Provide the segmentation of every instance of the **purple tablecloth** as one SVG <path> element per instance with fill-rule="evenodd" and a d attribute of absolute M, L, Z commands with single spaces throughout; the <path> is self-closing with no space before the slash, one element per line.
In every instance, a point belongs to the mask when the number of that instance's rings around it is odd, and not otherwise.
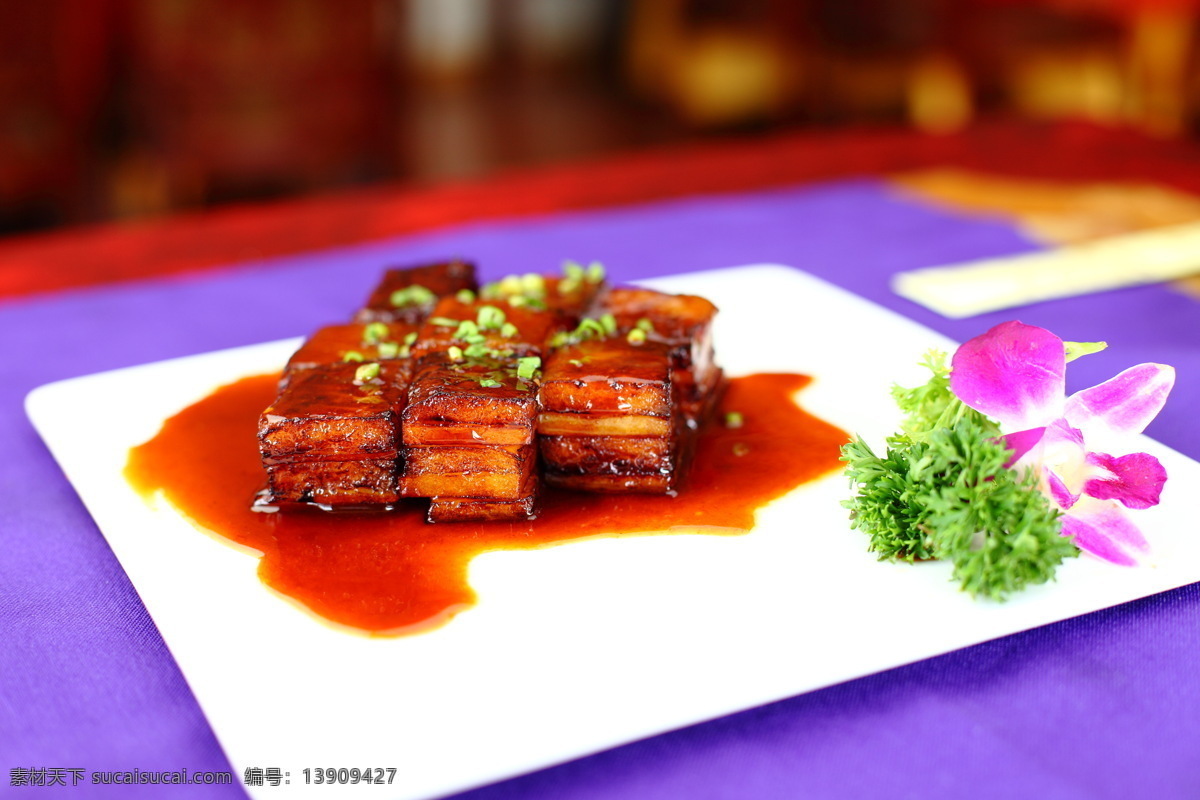
<path fill-rule="evenodd" d="M 11 787 L 13 770 L 40 768 L 99 770 L 225 770 L 230 768 L 169 652 L 110 549 L 22 412 L 24 394 L 45 382 L 133 364 L 306 333 L 357 308 L 384 265 L 459 254 L 479 260 L 485 275 L 555 269 L 564 257 L 603 261 L 617 280 L 760 262 L 785 263 L 804 269 L 960 340 L 1011 317 L 1050 328 L 1071 340 L 1109 340 L 1110 350 L 1072 365 L 1073 389 L 1097 382 L 1134 363 L 1151 360 L 1174 364 L 1180 372 L 1174 396 L 1148 433 L 1194 458 L 1200 457 L 1200 427 L 1192 420 L 1200 395 L 1200 304 L 1161 286 L 1120 291 L 957 321 L 948 321 L 890 294 L 886 279 L 897 270 L 1032 249 L 1010 226 L 957 217 L 896 198 L 876 181 L 854 181 L 795 190 L 763 192 L 466 227 L 346 249 L 266 261 L 209 274 L 61 294 L 0 305 L 0 337 L 8 351 L 0 384 L 3 505 L 0 509 L 0 768 L 0 794 L 16 796 L 240 797 L 240 775 L 232 787 Z M 667 734 L 472 792 L 471 798 L 879 797 L 1200 798 L 1200 584 Z M 354 788 L 330 789 L 330 796 L 353 796 Z M 81 396 L 79 414 L 93 413 Z"/>

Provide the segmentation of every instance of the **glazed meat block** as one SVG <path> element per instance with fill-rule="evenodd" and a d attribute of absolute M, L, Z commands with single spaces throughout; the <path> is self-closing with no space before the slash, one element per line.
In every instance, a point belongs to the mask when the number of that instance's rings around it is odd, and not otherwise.
<path fill-rule="evenodd" d="M 495 500 L 453 497 L 435 497 L 431 499 L 426 519 L 432 523 L 456 522 L 503 521 L 518 521 L 532 518 L 536 512 L 538 491 L 540 482 L 537 472 L 532 471 L 518 498 L 513 500 Z"/>
<path fill-rule="evenodd" d="M 601 300 L 600 309 L 614 316 L 619 330 L 626 332 L 639 328 L 644 331 L 648 340 L 668 344 L 672 349 L 672 365 L 679 405 L 690 427 L 695 427 L 711 412 L 722 381 L 722 372 L 716 364 L 712 340 L 712 322 L 717 311 L 716 307 L 705 298 L 688 295 L 672 295 L 646 289 L 622 287 L 610 290 Z"/>
<path fill-rule="evenodd" d="M 300 461 L 272 464 L 267 467 L 269 496 L 272 503 L 312 503 L 331 506 L 368 506 L 391 505 L 399 500 L 396 457 L 379 459 L 332 461 Z"/>
<path fill-rule="evenodd" d="M 355 316 L 355 321 L 362 322 L 382 321 L 387 322 L 398 321 L 417 324 L 429 315 L 440 298 L 453 295 L 464 289 L 475 292 L 478 287 L 474 263 L 460 260 L 451 260 L 432 264 L 387 270 L 381 282 L 372 292 L 365 305 Z"/>
<path fill-rule="evenodd" d="M 640 415 L 669 418 L 672 411 L 670 348 L 666 345 L 649 341 L 633 345 L 623 337 L 614 336 L 601 339 L 593 339 L 559 348 L 547 359 L 539 391 L 539 403 L 543 413 L 605 414 Z"/>
<path fill-rule="evenodd" d="M 618 475 L 611 474 L 563 473 L 553 469 L 547 469 L 543 478 L 547 485 L 558 488 L 593 493 L 620 493 L 675 494 L 675 476 L 657 473 Z"/>
<path fill-rule="evenodd" d="M 419 361 L 412 381 L 403 415 L 403 442 L 410 446 L 457 445 L 527 445 L 532 443 L 536 416 L 536 385 L 534 381 L 518 377 L 512 364 L 493 359 L 466 359 L 456 362 L 437 355 Z"/>
<path fill-rule="evenodd" d="M 536 467 L 536 445 L 527 445 L 519 447 L 456 446 L 414 447 L 407 451 L 402 490 L 406 496 L 423 497 L 445 496 L 497 500 L 518 500 Z"/>
<path fill-rule="evenodd" d="M 390 505 L 398 500 L 397 460 L 401 458 L 399 421 L 406 394 L 399 367 L 340 363 L 297 371 L 272 405 L 260 416 L 258 435 L 260 451 L 267 474 L 269 504 L 314 503 L 330 506 Z"/>
<path fill-rule="evenodd" d="M 541 458 L 560 472 L 622 475 L 655 473 L 668 475 L 674 472 L 676 451 L 674 437 L 604 436 L 538 436 Z"/>
<path fill-rule="evenodd" d="M 447 297 L 440 301 L 420 328 L 416 342 L 412 349 L 414 357 L 419 358 L 436 353 L 443 353 L 455 346 L 469 355 L 486 350 L 504 357 L 542 357 L 547 338 L 565 326 L 556 315 L 548 311 L 524 307 L 508 307 L 480 301 L 465 302 L 455 297 Z"/>
<path fill-rule="evenodd" d="M 324 459 L 329 460 L 389 456 L 394 457 L 400 444 L 399 422 L 405 399 L 405 388 L 400 370 L 383 364 L 377 376 L 367 380 L 355 380 L 360 364 L 340 363 L 305 370 L 295 375 L 273 404 L 262 413 L 257 430 L 263 462 Z"/>
<path fill-rule="evenodd" d="M 383 361 L 395 361 L 397 366 L 407 369 L 407 361 L 411 345 L 415 340 L 417 325 L 400 322 L 385 323 L 376 322 L 372 323 L 355 323 L 327 326 L 317 330 L 293 355 L 284 370 L 285 377 L 289 377 L 292 373 L 327 364 L 335 364 L 350 360 L 358 362 Z"/>

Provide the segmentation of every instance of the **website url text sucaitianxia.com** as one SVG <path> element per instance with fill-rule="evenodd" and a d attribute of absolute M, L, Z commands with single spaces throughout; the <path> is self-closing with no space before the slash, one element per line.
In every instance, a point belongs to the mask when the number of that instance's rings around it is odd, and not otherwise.
<path fill-rule="evenodd" d="M 50 767 L 12 767 L 10 771 L 10 787 L 41 787 L 95 785 L 221 785 L 232 784 L 234 779 L 232 773 L 225 771 L 200 771 L 192 772 L 187 769 L 168 771 L 146 771 L 138 769 L 109 771 L 89 770 L 82 768 Z"/>

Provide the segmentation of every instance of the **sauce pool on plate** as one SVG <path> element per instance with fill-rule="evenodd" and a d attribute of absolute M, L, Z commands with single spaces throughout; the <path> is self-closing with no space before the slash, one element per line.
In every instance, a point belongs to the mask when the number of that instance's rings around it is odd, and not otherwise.
<path fill-rule="evenodd" d="M 713 422 L 700 432 L 690 473 L 678 496 L 593 494 L 546 490 L 537 519 L 515 523 L 425 523 L 423 502 L 409 501 L 393 512 L 338 514 L 304 510 L 265 514 L 250 511 L 250 501 L 264 479 L 255 431 L 260 412 L 275 398 L 277 375 L 253 376 L 225 386 L 167 420 L 156 437 L 131 450 L 125 473 L 131 484 L 147 499 L 160 491 L 173 506 L 200 527 L 262 554 L 258 572 L 264 584 L 333 623 L 378 635 L 404 635 L 439 626 L 476 602 L 466 577 L 471 558 L 486 551 L 531 549 L 594 536 L 657 533 L 742 534 L 752 529 L 756 510 L 800 485 L 839 468 L 839 448 L 848 438 L 843 431 L 801 410 L 792 399 L 812 379 L 797 374 L 758 374 L 732 379 Z M 719 424 L 730 411 L 741 415 L 739 428 Z"/>

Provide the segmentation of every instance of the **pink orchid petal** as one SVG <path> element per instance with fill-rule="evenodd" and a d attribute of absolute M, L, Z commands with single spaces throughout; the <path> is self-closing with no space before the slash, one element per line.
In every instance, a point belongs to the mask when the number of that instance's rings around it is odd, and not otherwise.
<path fill-rule="evenodd" d="M 950 382 L 952 391 L 967 405 L 998 420 L 1003 428 L 1021 430 L 1035 427 L 1061 415 L 1064 390 L 1065 353 L 1062 340 L 1047 330 L 1010 320 L 961 345 L 953 356 Z"/>
<path fill-rule="evenodd" d="M 1112 563 L 1131 566 L 1138 563 L 1134 555 L 1148 551 L 1148 543 L 1140 530 L 1128 520 L 1120 506 L 1111 500 L 1100 500 L 1084 496 L 1062 519 L 1062 534 L 1071 537 L 1076 545 L 1083 550 Z"/>
<path fill-rule="evenodd" d="M 1005 468 L 1010 468 L 1034 448 L 1042 439 L 1046 429 L 1045 426 L 1002 435 L 1000 438 L 1003 442 L 1013 453 L 1005 464 Z"/>
<path fill-rule="evenodd" d="M 1117 457 L 1102 453 L 1088 453 L 1087 463 L 1105 470 L 1108 474 L 1102 477 L 1090 479 L 1084 484 L 1084 492 L 1092 497 L 1103 500 L 1112 499 L 1119 501 L 1128 508 L 1139 509 L 1149 508 L 1159 503 L 1162 489 L 1167 477 L 1166 470 L 1156 457 L 1146 453 L 1135 453 Z"/>
<path fill-rule="evenodd" d="M 1052 469 L 1047 466 L 1044 470 L 1044 477 L 1050 492 L 1051 499 L 1061 508 L 1065 510 L 1071 509 L 1080 498 L 1080 494 L 1070 492 L 1065 483 Z"/>
<path fill-rule="evenodd" d="M 1072 425 L 1082 428 L 1101 426 L 1115 433 L 1128 434 L 1140 433 L 1161 410 L 1174 383 L 1175 371 L 1173 367 L 1159 364 L 1145 363 L 1130 368 L 1105 382 L 1073 394 L 1066 402 L 1065 415 Z"/>

